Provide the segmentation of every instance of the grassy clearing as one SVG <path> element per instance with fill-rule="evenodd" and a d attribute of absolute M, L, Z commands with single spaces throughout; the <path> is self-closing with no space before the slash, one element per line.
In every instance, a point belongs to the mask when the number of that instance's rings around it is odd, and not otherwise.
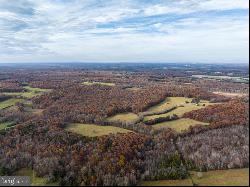
<path fill-rule="evenodd" d="M 141 88 L 133 87 L 129 88 L 125 89 L 127 90 L 134 91 L 138 91 L 142 89 Z"/>
<path fill-rule="evenodd" d="M 209 103 L 209 101 L 203 100 L 201 100 L 199 104 L 191 103 L 192 99 L 193 98 L 177 97 L 168 97 L 161 103 L 150 108 L 146 111 L 141 113 L 143 115 L 144 113 L 145 117 L 143 119 L 144 122 L 154 119 L 162 117 L 172 116 L 175 114 L 180 118 L 187 112 L 204 108 L 209 105 L 215 104 L 213 103 Z M 182 119 L 180 120 L 162 123 L 153 126 L 156 128 L 165 128 L 169 126 L 179 132 L 180 131 L 184 130 L 192 126 L 197 124 L 208 125 L 208 123 L 199 122 L 194 120 L 188 119 Z M 139 118 L 139 116 L 133 113 L 121 113 L 123 114 L 118 114 L 108 118 L 107 119 L 108 122 L 116 122 L 118 121 L 132 123 L 138 122 Z M 176 107 L 176 109 L 172 110 L 169 112 L 161 114 L 155 115 L 150 115 L 146 113 L 159 113 L 164 112 L 173 108 Z"/>
<path fill-rule="evenodd" d="M 43 93 L 51 91 L 52 90 L 48 89 L 35 88 L 28 86 L 24 86 L 24 87 L 26 91 L 27 92 L 15 92 L 11 93 L 7 92 L 2 93 L 5 95 L 14 96 L 18 96 L 29 99 L 33 97 L 41 95 Z"/>
<path fill-rule="evenodd" d="M 179 97 L 169 97 L 164 100 L 164 101 L 159 104 L 148 109 L 149 112 L 159 112 L 173 108 L 175 106 L 182 105 L 180 104 L 185 104 L 185 101 L 191 102 L 192 99 L 191 98 Z"/>
<path fill-rule="evenodd" d="M 115 121 L 130 122 L 132 123 L 137 121 L 139 118 L 136 114 L 132 113 L 121 113 L 123 114 L 118 114 L 114 116 L 107 118 L 107 121 L 111 122 Z"/>
<path fill-rule="evenodd" d="M 14 105 L 19 102 L 23 101 L 23 99 L 19 99 L 13 98 L 14 99 L 10 99 L 0 102 L 0 110 L 3 109 L 10 107 Z"/>
<path fill-rule="evenodd" d="M 215 94 L 221 95 L 227 97 L 232 97 L 230 98 L 237 97 L 243 97 L 248 95 L 244 93 L 237 93 L 223 92 L 212 92 Z"/>
<path fill-rule="evenodd" d="M 23 87 L 26 88 L 24 89 L 28 91 L 26 92 L 24 92 L 20 95 L 26 98 L 30 98 L 41 95 L 43 93 L 51 91 L 52 90 L 48 89 L 35 88 L 28 86 Z"/>
<path fill-rule="evenodd" d="M 99 84 L 100 85 L 111 86 L 115 86 L 115 84 L 114 83 L 102 82 L 84 82 L 81 84 L 87 85 L 87 86 Z"/>
<path fill-rule="evenodd" d="M 192 183 L 191 179 L 185 179 L 183 180 L 169 180 L 153 181 L 148 181 L 142 182 L 137 186 L 193 186 Z"/>
<path fill-rule="evenodd" d="M 20 96 L 21 92 L 3 92 L 2 94 L 4 95 L 11 96 Z"/>
<path fill-rule="evenodd" d="M 191 172 L 191 175 L 195 183 L 199 186 L 249 186 L 249 168 L 244 168 L 246 169 L 242 169 L 222 170 L 218 170 L 205 172 L 201 173 L 204 175 L 200 178 L 198 178 L 197 173 L 198 172 Z M 143 182 L 139 185 L 148 186 L 192 186 L 191 180 L 187 179 L 183 180 L 173 180 L 153 181 L 149 181 Z"/>
<path fill-rule="evenodd" d="M 191 103 L 192 99 L 193 98 L 177 97 L 170 97 L 165 100 L 165 101 L 158 105 L 149 109 L 149 111 L 160 112 L 165 110 L 170 109 L 176 106 L 177 108 L 167 113 L 162 114 L 158 115 L 146 116 L 144 119 L 144 121 L 146 121 L 162 117 L 172 116 L 174 114 L 179 115 L 177 116 L 182 117 L 184 113 L 203 108 L 207 107 L 206 106 L 214 104 L 215 103 L 209 103 L 209 101 L 203 100 L 202 99 L 199 105 L 194 104 L 196 103 Z M 189 103 L 186 103 L 187 102 Z"/>
<path fill-rule="evenodd" d="M 133 132 L 122 128 L 121 128 L 110 126 L 102 126 L 90 124 L 70 124 L 66 127 L 66 131 L 67 130 L 78 134 L 89 137 L 94 137 L 106 135 L 112 134 L 123 133 Z"/>
<path fill-rule="evenodd" d="M 29 169 L 25 168 L 23 169 L 22 169 L 15 173 L 16 176 L 29 176 L 32 184 L 32 186 L 60 186 L 56 183 L 51 183 L 47 182 L 47 180 L 43 178 L 35 176 L 35 174 L 32 169 Z"/>
<path fill-rule="evenodd" d="M 0 123 L 0 130 L 2 130 L 9 127 L 9 126 L 13 124 L 13 122 L 2 122 L 4 123 Z"/>
<path fill-rule="evenodd" d="M 184 118 L 183 118 L 176 120 L 172 121 L 164 122 L 156 124 L 152 126 L 154 129 L 158 129 L 169 128 L 173 129 L 178 132 L 181 132 L 188 129 L 190 126 L 194 126 L 198 124 L 203 125 L 209 125 L 209 123 L 200 122 L 192 119 Z"/>
<path fill-rule="evenodd" d="M 217 186 L 249 186 L 249 168 L 244 168 L 246 169 L 241 169 L 221 170 L 217 170 L 213 171 L 203 172 L 203 176 L 200 180 L 199 177 L 198 179 L 197 172 L 191 172 L 191 175 L 195 183 L 199 185 L 206 186 L 204 185 Z"/>

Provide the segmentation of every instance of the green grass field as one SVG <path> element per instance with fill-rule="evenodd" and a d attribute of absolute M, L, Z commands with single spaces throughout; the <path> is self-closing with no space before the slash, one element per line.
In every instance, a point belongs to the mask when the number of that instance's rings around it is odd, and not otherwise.
<path fill-rule="evenodd" d="M 246 169 L 241 169 L 223 170 L 219 170 L 204 172 L 202 173 L 203 177 L 199 178 L 198 179 L 197 172 L 191 172 L 191 175 L 193 179 L 195 184 L 199 186 L 249 186 L 249 168 L 244 168 Z M 153 181 L 146 181 L 141 183 L 140 185 L 145 186 L 192 186 L 192 184 L 191 179 L 187 179 L 183 180 L 173 180 Z"/>
<path fill-rule="evenodd" d="M 182 117 L 184 113 L 203 108 L 214 103 L 209 103 L 209 101 L 203 100 L 201 100 L 200 104 L 198 105 L 194 104 L 196 103 L 191 103 L 192 99 L 193 98 L 177 97 L 168 97 L 161 103 L 150 108 L 146 111 L 141 113 L 142 115 L 147 113 L 148 112 L 154 112 L 156 113 L 168 110 L 174 107 L 178 107 L 177 108 L 169 112 L 162 114 L 157 115 L 145 116 L 143 120 L 144 122 L 150 120 L 158 118 L 163 117 L 171 116 L 175 114 L 179 116 L 180 117 Z M 107 121 L 112 122 L 117 121 L 128 122 L 133 123 L 138 121 L 140 117 L 136 114 L 132 113 L 121 113 L 108 118 L 107 117 Z M 190 103 L 186 103 L 186 101 L 188 102 Z"/>
<path fill-rule="evenodd" d="M 19 102 L 23 101 L 23 99 L 19 99 L 14 98 L 10 99 L 9 99 L 5 101 L 0 102 L 0 110 L 3 109 L 7 108 L 14 105 Z"/>
<path fill-rule="evenodd" d="M 169 109 L 173 108 L 175 105 L 177 108 L 169 112 L 163 114 L 148 116 L 147 115 L 144 119 L 144 121 L 146 121 L 162 117 L 172 116 L 174 114 L 179 115 L 177 116 L 181 117 L 187 112 L 194 111 L 192 110 L 197 110 L 203 108 L 207 107 L 206 106 L 214 104 L 215 103 L 209 103 L 209 101 L 203 100 L 202 99 L 199 105 L 194 104 L 196 103 L 191 103 L 192 99 L 193 98 L 177 97 L 170 97 L 165 100 L 165 101 L 158 105 L 149 109 L 149 111 L 160 112 Z M 186 103 L 187 100 L 190 103 Z"/>
<path fill-rule="evenodd" d="M 6 128 L 8 128 L 9 125 L 13 124 L 13 122 L 2 122 L 4 123 L 0 123 L 0 130 L 2 130 Z"/>
<path fill-rule="evenodd" d="M 176 131 L 177 132 L 181 132 L 188 129 L 190 126 L 194 126 L 198 124 L 203 125 L 209 125 L 209 123 L 200 122 L 192 119 L 186 118 L 181 118 L 181 119 L 170 121 L 159 123 L 152 126 L 155 129 L 157 129 L 170 128 Z"/>
<path fill-rule="evenodd" d="M 164 100 L 164 101 L 159 104 L 148 109 L 148 111 L 153 112 L 159 112 L 170 109 L 175 106 L 182 105 L 180 104 L 185 104 L 185 101 L 191 102 L 192 99 L 191 98 L 179 97 L 169 97 Z"/>
<path fill-rule="evenodd" d="M 82 84 L 90 86 L 88 85 L 95 85 L 96 84 L 108 86 L 115 86 L 115 84 L 114 83 L 102 82 L 83 82 Z"/>
<path fill-rule="evenodd" d="M 134 91 L 138 91 L 142 89 L 141 88 L 133 87 L 129 88 L 125 89 L 127 90 Z"/>
<path fill-rule="evenodd" d="M 28 86 L 23 87 L 26 88 L 24 89 L 28 91 L 26 92 L 24 92 L 20 95 L 26 98 L 30 98 L 41 95 L 43 93 L 51 91 L 52 90 L 48 89 L 35 88 Z"/>
<path fill-rule="evenodd" d="M 32 169 L 23 168 L 25 169 L 22 169 L 15 173 L 16 176 L 29 176 L 32 184 L 32 186 L 60 186 L 56 183 L 53 183 L 47 182 L 47 180 L 43 178 L 39 177 L 36 176 L 35 173 L 34 174 Z"/>
<path fill-rule="evenodd" d="M 115 121 L 130 122 L 132 123 L 137 121 L 139 118 L 136 114 L 132 113 L 121 113 L 123 114 L 118 114 L 114 116 L 107 118 L 107 121 L 111 122 Z"/>
<path fill-rule="evenodd" d="M 14 93 L 6 92 L 2 93 L 5 95 L 14 96 L 18 96 L 29 99 L 33 97 L 41 95 L 43 93 L 51 91 L 52 90 L 48 89 L 34 88 L 29 86 L 24 86 L 24 87 L 26 91 L 24 92 L 12 92 Z"/>
<path fill-rule="evenodd" d="M 110 126 L 102 126 L 91 124 L 69 124 L 66 128 L 66 130 L 85 136 L 90 137 L 94 137 L 106 135 L 112 134 L 123 133 L 133 132 L 122 128 L 121 128 Z"/>

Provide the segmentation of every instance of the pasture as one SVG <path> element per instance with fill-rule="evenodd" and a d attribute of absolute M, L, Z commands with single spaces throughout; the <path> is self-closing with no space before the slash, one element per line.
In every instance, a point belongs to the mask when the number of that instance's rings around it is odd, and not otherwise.
<path fill-rule="evenodd" d="M 137 91 L 141 90 L 141 88 L 135 87 L 129 87 L 131 88 L 126 88 L 126 90 L 133 91 Z"/>
<path fill-rule="evenodd" d="M 192 119 L 186 118 L 181 118 L 181 119 L 170 121 L 159 123 L 152 126 L 153 128 L 159 130 L 157 129 L 170 128 L 176 131 L 177 132 L 181 132 L 188 129 L 189 127 L 194 126 L 199 124 L 202 125 L 209 125 L 209 123 L 200 122 Z"/>
<path fill-rule="evenodd" d="M 13 98 L 11 99 L 10 99 L 0 102 L 0 110 L 3 109 L 10 107 L 14 105 L 19 102 L 23 101 L 23 99 L 19 99 Z"/>
<path fill-rule="evenodd" d="M 5 92 L 2 94 L 12 96 L 18 96 L 29 99 L 40 95 L 43 93 L 51 91 L 52 90 L 48 89 L 35 88 L 28 86 L 24 86 L 25 90 L 25 92 Z"/>
<path fill-rule="evenodd" d="M 108 118 L 107 119 L 108 122 L 115 122 L 119 121 L 124 122 L 128 122 L 133 123 L 139 120 L 139 119 L 138 115 L 137 115 L 133 113 L 120 113 L 122 114 L 118 114 Z"/>
<path fill-rule="evenodd" d="M 191 98 L 179 97 L 167 97 L 164 101 L 159 104 L 152 107 L 147 110 L 149 112 L 161 112 L 172 108 L 179 105 L 184 104 L 185 104 L 185 101 L 191 102 L 192 100 Z"/>
<path fill-rule="evenodd" d="M 24 168 L 20 170 L 15 173 L 15 176 L 29 176 L 31 181 L 31 185 L 34 186 L 60 186 L 56 183 L 52 183 L 48 182 L 45 178 L 37 177 L 35 173 L 34 173 L 32 169 Z"/>
<path fill-rule="evenodd" d="M 89 86 L 92 85 L 97 85 L 100 84 L 98 85 L 111 86 L 115 86 L 115 84 L 114 83 L 102 82 L 86 82 L 88 81 L 84 82 L 81 84 Z"/>
<path fill-rule="evenodd" d="M 24 92 L 20 95 L 26 98 L 30 98 L 38 96 L 42 94 L 43 93 L 51 91 L 52 90 L 48 89 L 35 88 L 28 86 L 23 87 L 25 88 L 26 92 Z"/>
<path fill-rule="evenodd" d="M 213 171 L 203 172 L 201 178 L 198 177 L 197 172 L 191 172 L 191 175 L 193 180 L 196 185 L 201 186 L 249 186 L 249 168 L 245 168 L 243 169 L 222 170 L 217 170 Z M 192 184 L 191 179 L 186 179 L 182 180 L 171 180 L 153 181 L 149 181 L 143 182 L 139 185 L 146 186 L 192 186 Z"/>
<path fill-rule="evenodd" d="M 70 131 L 71 132 L 79 134 L 84 136 L 91 137 L 95 137 L 107 135 L 111 134 L 124 133 L 133 132 L 122 128 L 110 126 L 102 126 L 91 124 L 69 124 L 68 126 L 67 124 L 66 130 Z"/>
<path fill-rule="evenodd" d="M 0 130 L 2 130 L 9 127 L 9 126 L 13 124 L 13 122 L 5 122 L 1 123 L 0 121 Z"/>
<path fill-rule="evenodd" d="M 216 104 L 214 103 L 209 103 L 209 101 L 203 100 L 201 100 L 199 104 L 191 103 L 192 99 L 193 98 L 177 97 L 168 97 L 162 102 L 161 103 L 150 108 L 146 111 L 139 114 L 144 115 L 143 121 L 145 122 L 149 120 L 151 120 L 162 117 L 172 116 L 175 114 L 179 117 L 181 118 L 184 114 L 184 113 L 199 109 L 204 108 L 209 105 Z M 131 113 L 123 113 L 117 114 L 106 119 L 109 122 L 118 122 L 118 121 L 122 122 L 135 123 L 139 121 L 139 117 L 137 114 L 133 113 L 129 112 Z M 177 123 L 181 122 L 181 127 L 178 127 L 177 130 L 180 128 L 180 129 L 188 127 L 198 123 L 200 124 L 204 124 L 205 123 L 195 121 L 190 119 L 185 119 L 185 120 L 177 121 Z M 173 107 L 177 107 L 169 112 L 164 112 L 166 111 L 172 109 Z M 182 122 L 187 120 L 186 125 Z M 155 115 L 150 115 L 150 113 L 155 113 Z M 173 122 L 169 124 L 173 126 Z M 161 114 L 156 114 L 158 113 L 163 113 Z M 155 127 L 158 128 L 158 126 Z"/>
<path fill-rule="evenodd" d="M 175 114 L 179 117 L 181 117 L 187 112 L 204 108 L 209 105 L 213 104 L 215 103 L 209 103 L 209 101 L 203 100 L 202 99 L 198 105 L 194 104 L 196 103 L 191 103 L 192 99 L 193 98 L 177 97 L 170 97 L 165 100 L 165 101 L 158 105 L 149 109 L 149 111 L 159 112 L 164 111 L 170 109 L 174 107 L 178 107 L 177 108 L 169 112 L 164 113 L 162 114 L 146 116 L 144 117 L 144 121 L 146 121 L 158 118 L 163 117 L 171 116 Z"/>

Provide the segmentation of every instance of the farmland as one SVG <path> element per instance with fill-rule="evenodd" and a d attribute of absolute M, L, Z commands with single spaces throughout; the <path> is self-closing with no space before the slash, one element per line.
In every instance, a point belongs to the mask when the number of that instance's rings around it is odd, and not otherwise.
<path fill-rule="evenodd" d="M 84 82 L 81 84 L 86 85 L 98 85 L 111 86 L 115 86 L 115 84 L 114 83 L 102 82 Z"/>
<path fill-rule="evenodd" d="M 105 135 L 121 133 L 125 133 L 132 132 L 121 128 L 109 126 L 101 126 L 90 124 L 69 124 L 66 128 L 66 130 L 85 136 L 90 137 L 104 136 Z"/>
<path fill-rule="evenodd" d="M 185 113 L 204 108 L 207 106 L 217 104 L 219 103 L 209 103 L 209 101 L 205 100 L 201 100 L 198 104 L 196 103 L 192 103 L 193 98 L 177 97 L 167 97 L 164 101 L 156 105 L 151 107 L 147 110 L 138 114 L 132 113 L 128 113 L 118 114 L 114 116 L 107 118 L 108 123 L 109 122 L 116 122 L 133 123 L 137 123 L 141 120 L 139 116 L 144 116 L 142 120 L 144 122 L 146 122 L 150 120 L 154 120 L 158 118 L 166 117 L 170 117 L 176 115 L 180 118 L 172 121 L 163 122 L 159 123 L 155 123 L 153 126 L 154 129 L 170 128 L 178 132 L 180 132 L 187 129 L 192 126 L 198 125 L 209 125 L 209 123 L 206 123 L 194 120 L 193 119 L 183 118 L 182 117 Z"/>
<path fill-rule="evenodd" d="M 9 126 L 13 124 L 13 122 L 2 122 L 4 123 L 0 123 L 0 131 L 4 129 L 9 127 Z"/>
<path fill-rule="evenodd" d="M 121 114 L 118 114 L 114 116 L 107 118 L 107 121 L 111 122 L 114 121 L 131 122 L 132 123 L 138 121 L 139 118 L 138 115 L 137 115 L 133 113 L 125 113 Z"/>
<path fill-rule="evenodd" d="M 43 93 L 51 91 L 48 89 L 35 88 L 28 86 L 26 86 L 22 87 L 26 90 L 23 92 L 4 92 L 3 94 L 11 96 L 19 96 L 23 98 L 27 98 L 29 99 L 33 97 L 35 97 L 41 95 Z"/>
<path fill-rule="evenodd" d="M 194 183 L 199 186 L 248 186 L 249 184 L 249 169 L 247 168 L 245 169 L 224 170 L 218 170 L 206 172 L 201 173 L 203 174 L 198 174 L 198 172 L 190 172 Z M 162 181 L 158 181 L 142 182 L 141 185 L 146 186 L 193 186 L 191 179 L 186 179 L 184 180 L 176 180 Z M 198 175 L 202 175 L 199 178 Z"/>
<path fill-rule="evenodd" d="M 3 109 L 7 108 L 14 105 L 19 102 L 24 101 L 22 99 L 18 99 L 12 98 L 14 99 L 10 99 L 5 101 L 0 102 L 0 110 Z"/>
<path fill-rule="evenodd" d="M 14 174 L 17 176 L 29 176 L 31 181 L 31 185 L 34 186 L 58 186 L 58 184 L 56 182 L 52 183 L 47 181 L 46 179 L 39 177 L 38 178 L 32 169 L 24 168 L 22 169 L 21 169 Z"/>
<path fill-rule="evenodd" d="M 186 118 L 182 118 L 177 120 L 166 122 L 164 122 L 153 125 L 153 128 L 156 129 L 169 128 L 173 129 L 177 132 L 181 132 L 185 130 L 189 129 L 189 127 L 197 125 L 202 125 L 206 126 L 210 124 L 208 123 L 201 122 L 191 119 Z"/>
<path fill-rule="evenodd" d="M 192 99 L 193 98 L 175 97 L 171 97 L 169 98 L 168 98 L 162 103 L 161 104 L 150 109 L 149 110 L 149 111 L 158 112 L 160 113 L 173 108 L 173 107 L 177 107 L 172 110 L 163 114 L 146 116 L 144 119 L 144 121 L 145 121 L 161 117 L 171 116 L 175 114 L 180 117 L 182 117 L 184 113 L 203 108 L 207 107 L 206 106 L 214 104 L 215 103 L 209 103 L 209 102 L 205 100 L 201 100 L 198 104 L 194 103 L 191 103 Z"/>
<path fill-rule="evenodd" d="M 249 163 L 249 101 L 247 96 L 248 85 L 225 79 L 210 79 L 206 77 L 196 78 L 191 75 L 208 74 L 206 65 L 189 64 L 190 66 L 160 64 L 156 65 L 148 64 L 128 65 L 120 64 L 100 65 L 63 64 L 52 66 L 43 65 L 32 68 L 27 65 L 23 67 L 0 68 L 0 175 L 6 176 L 15 175 L 31 176 L 33 185 L 87 186 L 101 186 L 164 185 L 194 185 L 189 177 L 190 173 L 195 184 L 202 185 L 244 185 L 249 175 L 248 169 Z M 224 75 L 236 72 L 237 77 L 247 77 L 246 68 L 226 66 L 213 66 L 212 76 L 219 71 Z M 222 93 L 239 94 L 235 97 L 217 93 Z M 201 177 L 198 173 L 193 171 L 203 172 Z"/>

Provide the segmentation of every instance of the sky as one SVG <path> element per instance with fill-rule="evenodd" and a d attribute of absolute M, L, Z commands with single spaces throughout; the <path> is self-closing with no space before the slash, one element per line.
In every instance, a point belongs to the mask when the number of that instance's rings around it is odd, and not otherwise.
<path fill-rule="evenodd" d="M 226 63 L 249 63 L 249 0 L 0 0 L 0 63 L 23 62 L 175 62 Z"/>

